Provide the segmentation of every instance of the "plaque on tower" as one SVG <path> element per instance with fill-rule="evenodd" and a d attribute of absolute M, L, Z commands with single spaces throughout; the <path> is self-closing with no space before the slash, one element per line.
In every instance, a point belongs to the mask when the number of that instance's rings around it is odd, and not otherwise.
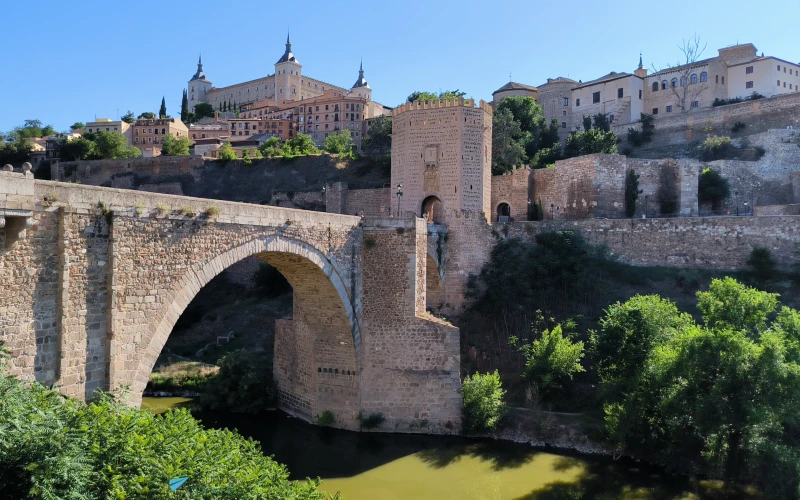
<path fill-rule="evenodd" d="M 424 148 L 423 156 L 425 164 L 424 181 L 424 190 L 427 192 L 439 192 L 439 171 L 438 166 L 439 150 L 438 146 L 428 146 Z"/>

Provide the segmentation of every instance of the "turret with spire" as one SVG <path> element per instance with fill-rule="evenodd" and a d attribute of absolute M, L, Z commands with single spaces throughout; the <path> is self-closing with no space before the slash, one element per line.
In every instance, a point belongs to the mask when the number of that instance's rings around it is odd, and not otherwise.
<path fill-rule="evenodd" d="M 206 77 L 203 71 L 202 57 L 200 54 L 197 66 L 197 71 L 190 81 L 201 80 L 206 80 Z"/>
<path fill-rule="evenodd" d="M 370 88 L 364 76 L 363 63 L 363 58 L 360 65 L 360 66 L 358 79 L 352 87 L 353 88 L 359 88 L 363 87 Z"/>
<path fill-rule="evenodd" d="M 645 78 L 647 75 L 647 70 L 643 66 L 642 54 L 640 51 L 640 55 L 638 67 L 634 72 L 634 76 L 635 75 L 641 78 Z"/>
<path fill-rule="evenodd" d="M 292 53 L 290 38 L 288 31 L 287 36 L 285 52 L 283 56 L 279 60 L 276 64 L 279 64 L 285 62 L 294 62 L 299 63 L 296 59 Z"/>

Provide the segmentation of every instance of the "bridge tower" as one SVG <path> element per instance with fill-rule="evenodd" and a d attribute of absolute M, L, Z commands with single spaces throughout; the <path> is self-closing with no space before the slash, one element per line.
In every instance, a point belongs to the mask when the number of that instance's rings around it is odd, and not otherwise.
<path fill-rule="evenodd" d="M 406 103 L 393 110 L 391 179 L 394 215 L 404 217 L 412 213 L 427 220 L 429 237 L 428 307 L 458 309 L 463 301 L 463 288 L 470 273 L 479 271 L 487 256 L 488 247 L 481 243 L 491 231 L 489 224 L 491 196 L 492 107 L 482 100 L 476 105 L 474 100 L 458 99 Z M 436 283 L 436 276 L 431 266 L 438 271 L 440 283 Z"/>

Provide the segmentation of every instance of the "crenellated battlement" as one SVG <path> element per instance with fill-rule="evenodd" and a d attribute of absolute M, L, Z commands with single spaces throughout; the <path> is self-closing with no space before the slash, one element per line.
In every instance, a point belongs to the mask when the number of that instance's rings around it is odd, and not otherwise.
<path fill-rule="evenodd" d="M 409 111 L 415 111 L 429 109 L 435 109 L 455 107 L 479 108 L 491 115 L 493 114 L 493 109 L 490 104 L 482 100 L 479 101 L 477 107 L 474 99 L 453 98 L 455 99 L 446 99 L 431 101 L 419 101 L 411 102 L 395 107 L 392 112 L 393 118 Z"/>

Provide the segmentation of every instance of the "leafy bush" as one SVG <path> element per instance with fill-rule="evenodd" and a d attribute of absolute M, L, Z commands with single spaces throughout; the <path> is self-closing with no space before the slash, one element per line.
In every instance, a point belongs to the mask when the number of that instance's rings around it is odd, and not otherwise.
<path fill-rule="evenodd" d="M 325 427 L 333 425 L 335 422 L 335 417 L 333 413 L 329 410 L 324 410 L 317 418 L 317 422 L 319 426 Z"/>
<path fill-rule="evenodd" d="M 372 429 L 380 427 L 384 423 L 385 419 L 384 415 L 378 412 L 376 413 L 372 413 L 365 417 L 361 411 L 360 411 L 357 418 L 362 429 Z"/>
<path fill-rule="evenodd" d="M 11 499 L 154 499 L 187 498 L 232 500 L 239 499 L 286 498 L 316 500 L 330 497 L 318 491 L 316 481 L 289 482 L 287 468 L 262 455 L 260 444 L 228 430 L 207 430 L 185 410 L 172 411 L 164 415 L 156 415 L 118 403 L 108 396 L 101 396 L 96 402 L 87 405 L 60 395 L 37 384 L 27 385 L 13 378 L 2 376 L 0 380 L 0 497 Z M 178 477 L 190 478 L 177 493 L 170 490 L 169 480 Z"/>
<path fill-rule="evenodd" d="M 774 276 L 776 267 L 776 262 L 772 255 L 771 250 L 765 247 L 757 246 L 752 249 L 747 264 L 755 278 L 760 281 L 768 280 Z"/>
<path fill-rule="evenodd" d="M 323 149 L 330 154 L 340 155 L 349 152 L 353 145 L 350 132 L 349 130 L 343 130 L 328 136 L 324 142 Z"/>
<path fill-rule="evenodd" d="M 730 196 L 730 189 L 728 180 L 723 177 L 716 171 L 709 167 L 704 169 L 699 177 L 698 184 L 698 201 L 701 203 L 711 203 L 714 210 L 719 210 L 723 201 Z"/>
<path fill-rule="evenodd" d="M 488 373 L 484 375 L 477 373 L 464 379 L 462 383 L 462 389 L 463 407 L 462 412 L 463 418 L 462 425 L 464 432 L 485 432 L 494 430 L 498 425 L 505 411 L 505 404 L 503 400 L 505 392 L 502 388 L 499 374 L 496 369 L 493 374 Z"/>
<path fill-rule="evenodd" d="M 524 343 L 519 347 L 525 359 L 525 367 L 523 376 L 537 387 L 539 393 L 546 397 L 554 391 L 560 389 L 562 381 L 567 378 L 572 379 L 574 373 L 585 371 L 581 363 L 584 353 L 584 343 L 579 341 L 573 342 L 569 335 L 565 336 L 561 324 L 549 329 L 544 329 L 536 340 L 530 343 Z M 516 338 L 512 338 L 512 344 L 516 344 Z"/>
<path fill-rule="evenodd" d="M 220 209 L 217 205 L 212 205 L 206 209 L 206 216 L 210 218 L 212 218 L 217 217 L 220 213 Z"/>
<path fill-rule="evenodd" d="M 272 370 L 273 365 L 271 356 L 262 351 L 249 352 L 240 350 L 225 355 L 218 363 L 220 368 L 217 376 L 208 381 L 202 396 L 199 401 L 202 408 L 213 410 L 224 410 L 242 413 L 253 413 L 274 407 L 277 400 L 277 390 L 274 384 Z"/>
<path fill-rule="evenodd" d="M 712 161 L 723 158 L 727 154 L 731 147 L 731 137 L 723 136 L 710 135 L 701 143 L 698 149 L 698 153 L 701 160 L 706 161 Z"/>
<path fill-rule="evenodd" d="M 226 141 L 221 147 L 218 153 L 218 159 L 223 162 L 233 161 L 237 159 L 237 156 L 230 143 Z"/>

